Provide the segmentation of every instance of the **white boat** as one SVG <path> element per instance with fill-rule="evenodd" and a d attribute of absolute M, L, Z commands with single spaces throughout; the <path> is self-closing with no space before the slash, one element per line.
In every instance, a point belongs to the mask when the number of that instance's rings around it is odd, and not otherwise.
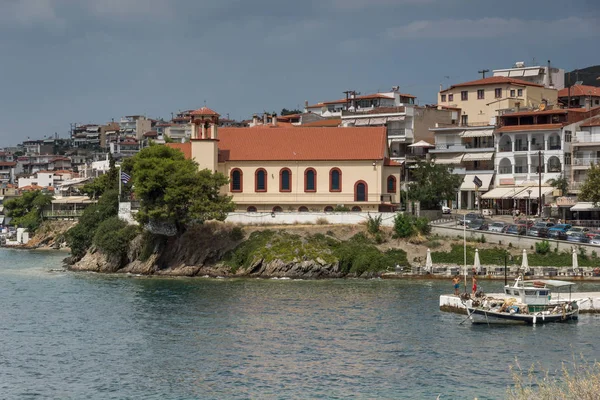
<path fill-rule="evenodd" d="M 571 300 L 571 288 L 574 283 L 565 281 L 553 280 L 538 280 L 526 281 L 519 277 L 512 286 L 504 286 L 504 294 L 509 297 L 500 299 L 488 297 L 471 299 L 465 302 L 469 320 L 475 324 L 479 323 L 490 324 L 494 323 L 511 324 L 536 324 L 554 322 L 564 322 L 577 320 L 579 311 L 576 301 Z M 569 286 L 569 294 L 568 299 L 560 300 L 560 296 L 556 301 L 551 299 L 552 288 L 560 288 Z"/>

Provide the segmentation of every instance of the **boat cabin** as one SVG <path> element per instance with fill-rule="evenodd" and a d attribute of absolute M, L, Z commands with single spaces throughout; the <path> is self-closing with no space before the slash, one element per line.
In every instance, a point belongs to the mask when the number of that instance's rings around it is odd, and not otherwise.
<path fill-rule="evenodd" d="M 518 297 L 523 304 L 527 304 L 530 312 L 534 312 L 541 308 L 551 304 L 551 288 L 559 288 L 567 286 L 569 287 L 569 301 L 571 287 L 574 283 L 565 281 L 553 280 L 537 280 L 525 281 L 519 276 L 515 281 L 514 286 L 507 285 L 503 288 L 506 295 Z"/>

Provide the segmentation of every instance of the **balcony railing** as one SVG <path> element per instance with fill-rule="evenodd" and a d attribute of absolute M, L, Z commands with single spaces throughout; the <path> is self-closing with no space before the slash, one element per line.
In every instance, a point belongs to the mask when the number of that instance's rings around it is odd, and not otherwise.
<path fill-rule="evenodd" d="M 83 209 L 81 210 L 53 210 L 55 211 L 47 210 L 42 212 L 42 214 L 44 218 L 77 218 L 82 216 L 84 211 Z"/>
<path fill-rule="evenodd" d="M 592 164 L 598 164 L 598 163 L 600 159 L 595 157 L 585 157 L 581 158 L 574 158 L 573 161 L 573 165 L 578 166 L 584 166 L 588 167 Z"/>
<path fill-rule="evenodd" d="M 402 128 L 400 129 L 388 129 L 387 132 L 388 133 L 388 137 L 395 136 L 405 136 L 406 134 L 406 129 Z"/>
<path fill-rule="evenodd" d="M 510 144 L 507 145 L 499 146 L 499 152 L 512 152 L 512 145 Z"/>
<path fill-rule="evenodd" d="M 500 167 L 498 171 L 499 171 L 499 174 L 513 174 L 512 167 Z"/>

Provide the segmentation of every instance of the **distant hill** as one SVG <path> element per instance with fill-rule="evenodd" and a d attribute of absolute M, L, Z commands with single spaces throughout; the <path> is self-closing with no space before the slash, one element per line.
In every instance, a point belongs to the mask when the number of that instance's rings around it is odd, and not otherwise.
<path fill-rule="evenodd" d="M 569 82 L 569 73 L 570 75 L 570 82 L 572 86 L 577 80 L 582 81 L 583 86 L 584 85 L 600 87 L 600 80 L 596 79 L 600 77 L 600 65 L 596 65 L 581 69 L 577 69 L 570 72 L 565 72 L 565 86 L 567 86 Z"/>

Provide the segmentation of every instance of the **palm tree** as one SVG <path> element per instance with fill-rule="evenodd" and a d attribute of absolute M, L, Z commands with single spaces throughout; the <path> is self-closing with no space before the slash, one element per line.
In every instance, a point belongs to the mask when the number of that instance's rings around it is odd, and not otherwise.
<path fill-rule="evenodd" d="M 569 184 L 568 180 L 562 175 L 558 178 L 554 179 L 550 179 L 546 182 L 556 189 L 559 189 L 561 192 L 561 196 L 565 196 L 568 192 Z"/>

